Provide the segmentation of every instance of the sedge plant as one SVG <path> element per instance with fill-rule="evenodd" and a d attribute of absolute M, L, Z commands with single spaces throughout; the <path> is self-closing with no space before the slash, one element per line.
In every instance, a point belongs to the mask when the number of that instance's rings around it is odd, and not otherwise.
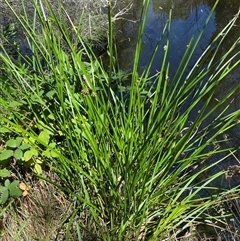
<path fill-rule="evenodd" d="M 57 190 L 73 202 L 75 210 L 61 222 L 68 223 L 65 235 L 66 240 L 71 240 L 73 223 L 79 240 L 176 240 L 189 228 L 198 223 L 203 222 L 209 209 L 218 204 L 228 195 L 233 197 L 239 191 L 238 187 L 227 189 L 212 186 L 213 181 L 224 177 L 224 169 L 210 176 L 203 175 L 210 169 L 227 159 L 236 149 L 222 145 L 220 136 L 238 124 L 239 110 L 229 112 L 227 103 L 237 89 L 234 89 L 213 108 L 207 108 L 216 87 L 240 62 L 239 53 L 232 54 L 240 40 L 234 42 L 232 47 L 219 59 L 209 54 L 213 48 L 218 49 L 237 19 L 237 15 L 224 29 L 225 35 L 217 35 L 185 77 L 187 67 L 205 27 L 201 31 L 198 36 L 192 39 L 172 80 L 168 80 L 170 65 L 167 61 L 170 39 L 166 38 L 162 62 L 156 75 L 150 76 L 151 66 L 158 47 L 156 47 L 150 60 L 144 71 L 140 72 L 138 66 L 141 50 L 142 39 L 149 1 L 143 1 L 142 13 L 132 70 L 130 75 L 119 70 L 114 43 L 110 0 L 108 6 L 109 23 L 108 34 L 108 66 L 97 56 L 79 34 L 81 27 L 81 14 L 78 26 L 74 26 L 66 11 L 59 5 L 60 11 L 65 20 L 59 18 L 53 10 L 48 0 L 44 1 L 31 0 L 35 7 L 34 17 L 31 22 L 26 10 L 26 3 L 22 1 L 24 16 L 17 15 L 9 2 L 5 0 L 27 37 L 31 54 L 25 57 L 20 53 L 17 61 L 4 49 L 0 52 L 1 64 L 1 90 L 1 122 L 16 136 L 21 136 L 43 156 L 32 156 L 32 163 L 37 162 L 47 167 L 59 177 L 60 185 L 38 173 L 39 177 L 55 185 Z M 197 107 L 203 98 L 205 101 L 195 118 L 189 126 L 189 116 Z M 224 108 L 212 122 L 202 125 L 224 103 Z M 166 36 L 171 30 L 171 12 L 168 21 L 161 36 Z M 211 214 L 208 220 L 222 221 L 217 215 Z M 208 23 L 218 1 L 217 0 L 204 26 Z M 47 142 L 40 134 L 44 130 L 47 134 Z M 208 165 L 201 164 L 210 159 L 216 160 Z M 220 149 L 213 146 L 219 141 Z M 201 195 L 206 190 L 208 195 Z M 124 87 L 130 83 L 129 89 Z"/>

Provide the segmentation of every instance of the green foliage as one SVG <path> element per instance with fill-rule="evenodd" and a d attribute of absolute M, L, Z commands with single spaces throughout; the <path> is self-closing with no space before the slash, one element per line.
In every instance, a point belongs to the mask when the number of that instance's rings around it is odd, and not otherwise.
<path fill-rule="evenodd" d="M 0 186 L 0 192 L 2 193 L 0 199 L 0 204 L 5 204 L 7 200 L 11 197 L 16 198 L 20 197 L 22 195 L 22 191 L 18 188 L 19 181 L 15 180 L 12 182 L 11 183 L 9 179 L 6 179 L 4 183 L 4 186 Z"/>
<path fill-rule="evenodd" d="M 17 160 L 21 160 L 23 155 L 23 150 L 26 149 L 27 149 L 31 146 L 27 146 L 23 144 L 22 143 L 23 138 L 19 137 L 11 139 L 9 139 L 5 144 L 5 148 L 2 149 L 0 156 L 0 161 L 4 161 L 10 159 L 12 157 L 13 157 Z"/>
<path fill-rule="evenodd" d="M 15 180 L 11 182 L 9 179 L 7 179 L 4 181 L 4 185 L 0 185 L 0 192 L 1 194 L 0 199 L 0 203 L 1 205 L 5 204 L 8 200 L 8 199 L 12 197 L 13 198 L 17 198 L 21 196 L 22 195 L 22 191 L 18 188 L 19 181 Z M 9 176 L 10 176 L 10 172 L 6 169 L 1 169 L 0 172 L 0 178 L 5 178 Z"/>
<path fill-rule="evenodd" d="M 48 15 L 37 1 L 33 1 L 35 5 L 34 21 L 30 22 L 28 16 L 16 16 L 28 37 L 33 55 L 24 59 L 26 64 L 13 62 L 7 53 L 0 53 L 4 66 L 3 76 L 8 76 L 9 86 L 1 87 L 2 94 L 0 105 L 2 112 L 2 120 L 11 132 L 1 127 L 4 143 L 1 157 L 3 161 L 14 158 L 22 163 L 33 165 L 33 170 L 39 174 L 43 163 L 56 173 L 61 181 L 61 185 L 55 185 L 71 197 L 76 209 L 68 219 L 69 225 L 66 231 L 66 240 L 70 239 L 70 227 L 75 218 L 79 218 L 77 228 L 79 240 L 84 239 L 84 234 L 92 234 L 92 239 L 111 240 L 172 240 L 184 229 L 190 227 L 203 218 L 209 208 L 218 204 L 226 195 L 239 192 L 239 187 L 227 190 L 212 186 L 213 181 L 224 177 L 224 170 L 209 176 L 203 175 L 227 158 L 235 149 L 222 147 L 221 135 L 238 124 L 240 111 L 230 112 L 227 105 L 212 122 L 202 127 L 202 123 L 206 121 L 213 112 L 231 98 L 234 90 L 222 99 L 216 106 L 209 110 L 208 106 L 215 88 L 232 69 L 240 63 L 239 52 L 233 58 L 230 53 L 240 41 L 233 42 L 233 48 L 219 59 L 214 55 L 209 57 L 209 51 L 214 45 L 217 50 L 236 20 L 236 16 L 223 31 L 225 35 L 219 34 L 209 46 L 183 81 L 184 74 L 191 58 L 204 30 L 202 29 L 195 41 L 191 40 L 173 79 L 168 82 L 169 64 L 166 62 L 170 39 L 166 40 L 163 58 L 158 74 L 154 76 L 149 76 L 153 58 L 142 73 L 137 70 L 147 9 L 149 1 L 144 2 L 142 24 L 139 29 L 139 35 L 132 74 L 124 76 L 118 68 L 114 54 L 113 34 L 110 20 L 108 49 L 110 66 L 106 69 L 103 64 L 84 43 L 78 33 L 81 26 L 71 26 L 75 30 L 74 43 L 65 25 L 56 15 L 47 0 Z M 9 181 L 4 184 L 4 200 L 17 190 L 16 182 L 10 187 Z M 206 102 L 190 125 L 188 119 L 190 113 L 194 112 L 204 97 Z M 170 31 L 171 15 L 162 35 Z M 217 158 L 217 161 L 208 165 L 201 165 L 211 158 Z M 36 20 L 39 19 L 41 31 L 36 31 Z M 83 62 L 82 54 L 88 56 L 89 62 Z M 200 194 L 204 191 L 213 193 L 203 197 Z M 213 10 L 206 21 L 206 27 Z M 221 148 L 215 148 L 216 142 Z M 84 46 L 80 51 L 78 45 Z M 216 215 L 211 219 L 218 220 Z M 153 55 L 157 53 L 157 46 Z M 16 86 L 15 90 L 9 87 Z"/>
<path fill-rule="evenodd" d="M 2 162 L 8 160 L 12 158 L 14 158 L 18 161 L 22 160 L 23 159 L 24 151 L 25 151 L 31 147 L 32 146 L 26 143 L 23 143 L 23 138 L 21 137 L 17 137 L 15 138 L 9 139 L 2 148 L 2 150 L 0 156 L 0 161 Z"/>
<path fill-rule="evenodd" d="M 8 139 L 1 148 L 0 159 L 0 165 L 5 166 L 10 165 L 11 161 L 16 161 L 19 165 L 23 165 L 27 168 L 31 167 L 37 174 L 42 174 L 42 169 L 41 167 L 43 162 L 42 158 L 48 157 L 47 158 L 57 157 L 58 155 L 55 151 L 56 143 L 52 141 L 50 143 L 50 139 L 52 132 L 47 129 L 39 127 L 40 132 L 38 136 L 38 141 L 44 145 L 48 145 L 49 147 L 42 151 L 41 156 L 37 148 L 36 150 L 35 139 L 29 138 L 28 139 L 27 135 L 23 138 L 24 137 L 19 137 Z M 3 139 L 10 138 L 3 134 L 11 132 L 6 128 L 1 128 L 0 132 L 3 136 Z"/>
<path fill-rule="evenodd" d="M 0 172 L 0 177 L 3 178 L 10 176 L 10 171 L 4 168 L 5 169 L 1 169 Z"/>

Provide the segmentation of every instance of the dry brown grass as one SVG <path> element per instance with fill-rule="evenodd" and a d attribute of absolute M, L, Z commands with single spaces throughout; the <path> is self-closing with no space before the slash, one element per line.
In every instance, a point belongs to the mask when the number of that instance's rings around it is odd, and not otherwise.
<path fill-rule="evenodd" d="M 27 183 L 30 187 L 29 193 L 26 197 L 22 197 L 13 204 L 3 215 L 3 230 L 2 241 L 42 241 L 65 240 L 65 233 L 66 225 L 62 222 L 70 215 L 73 210 L 73 204 L 67 200 L 64 194 L 58 192 L 53 185 L 44 181 L 36 180 L 32 180 Z M 71 234 L 71 240 L 76 240 L 76 235 L 73 231 Z"/>
<path fill-rule="evenodd" d="M 66 240 L 65 234 L 68 223 L 68 218 L 74 210 L 74 204 L 66 198 L 64 194 L 59 192 L 53 185 L 44 181 L 36 180 L 28 180 L 32 178 L 27 178 L 27 183 L 30 187 L 29 194 L 25 197 L 20 198 L 3 214 L 2 225 L 2 235 L 0 238 L 1 241 L 61 241 Z M 239 228 L 238 219 L 240 212 L 240 201 L 233 198 L 233 201 L 228 201 L 218 207 L 213 209 L 223 215 L 226 209 L 235 214 L 230 218 L 225 220 L 225 225 L 217 223 L 207 224 L 200 223 L 192 225 L 190 229 L 185 231 L 180 235 L 178 235 L 174 241 L 207 241 L 240 240 L 238 232 Z M 96 231 L 97 227 L 92 226 L 93 222 L 85 212 L 80 219 L 82 225 Z M 71 233 L 69 241 L 78 240 L 76 230 L 75 221 L 71 227 Z M 84 241 L 94 241 L 98 240 L 88 233 L 82 230 L 82 237 Z M 52 174 L 48 174 L 48 178 L 51 177 L 51 180 L 57 181 L 57 178 Z"/>
<path fill-rule="evenodd" d="M 2 221 L 0 219 L 0 228 L 2 232 L 2 236 L 0 236 L 0 241 L 61 241 L 66 240 L 66 229 L 69 224 L 69 217 L 76 208 L 73 201 L 68 199 L 64 193 L 60 193 L 58 189 L 53 185 L 47 182 L 33 178 L 31 174 L 23 177 L 19 172 L 15 174 L 14 179 L 21 180 L 25 183 L 30 186 L 29 194 L 16 200 L 3 214 Z M 238 197 L 230 196 L 225 196 L 219 204 L 219 205 L 209 210 L 209 218 L 213 211 L 215 215 L 222 216 L 223 223 L 216 222 L 206 223 L 203 220 L 197 221 L 191 225 L 189 229 L 186 229 L 172 241 L 219 241 L 240 240 L 239 230 L 240 226 L 239 218 L 240 214 L 240 201 Z M 86 230 L 91 230 L 91 233 L 81 230 L 81 236 L 84 241 L 99 241 L 97 233 L 99 227 L 95 227 L 92 219 L 87 210 L 83 211 L 76 216 L 73 223 L 70 228 L 70 234 L 69 241 L 78 240 L 76 229 L 76 221 L 80 221 L 82 226 L 86 227 Z M 60 185 L 58 178 L 52 172 L 45 172 L 46 177 Z M 226 218 L 223 217 L 227 213 L 231 215 Z M 103 229 L 107 228 L 103 222 Z M 232 175 L 232 178 L 240 173 Z M 167 236 L 165 240 L 170 240 Z"/>

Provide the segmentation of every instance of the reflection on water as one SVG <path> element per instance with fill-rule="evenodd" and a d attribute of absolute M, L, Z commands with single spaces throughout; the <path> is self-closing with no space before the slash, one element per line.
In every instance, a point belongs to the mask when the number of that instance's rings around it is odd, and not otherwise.
<path fill-rule="evenodd" d="M 207 17 L 215 1 L 213 0 L 152 0 L 148 12 L 146 26 L 143 38 L 143 43 L 140 64 L 140 70 L 146 66 L 153 50 L 156 44 L 168 19 L 168 14 L 171 8 L 173 8 L 171 26 L 171 31 L 169 36 L 170 42 L 170 47 L 168 59 L 170 63 L 170 80 L 176 70 L 186 48 L 192 36 L 197 36 L 201 30 Z M 221 31 L 237 12 L 240 6 L 239 0 L 224 0 L 219 3 L 206 28 L 193 57 L 188 66 L 189 71 L 196 61 L 217 33 L 218 35 Z M 124 25 L 121 38 L 123 42 L 118 46 L 121 50 L 119 54 L 121 67 L 129 71 L 133 62 L 134 51 L 137 39 L 137 23 L 131 22 Z M 237 66 L 234 71 L 224 79 L 216 89 L 208 108 L 214 107 L 219 99 L 220 101 L 229 91 L 237 86 L 240 82 L 240 66 Z M 214 166 L 206 171 L 198 178 L 197 182 L 205 178 L 212 176 L 221 170 L 225 170 L 234 165 L 240 165 L 240 152 L 236 152 L 234 158 L 232 155 L 219 164 Z M 216 59 L 220 59 L 232 46 L 233 42 L 240 37 L 240 22 L 238 18 L 237 24 L 233 28 L 221 47 L 218 51 Z M 236 126 L 224 134 L 222 138 L 229 139 L 221 146 L 225 148 L 231 146 L 239 146 L 240 140 L 240 126 Z M 230 180 L 222 179 L 218 179 L 211 183 L 214 187 L 224 186 L 225 189 L 239 184 L 239 178 L 236 176 Z M 160 46 L 159 50 L 153 63 L 152 74 L 155 74 L 160 68 L 162 60 L 162 56 L 164 49 L 164 41 Z M 235 92 L 231 106 L 230 111 L 240 109 L 240 90 Z M 223 157 L 219 155 L 204 162 L 207 167 L 210 164 L 215 163 Z M 239 215 L 237 212 L 233 220 L 236 227 L 235 231 L 240 228 Z M 218 109 L 214 113 L 206 123 L 211 123 L 222 110 Z M 197 113 L 197 110 L 189 116 L 189 120 L 194 120 Z M 208 191 L 200 193 L 205 196 Z M 140 17 L 140 12 L 137 12 L 136 16 Z M 240 51 L 240 45 L 236 51 Z M 225 237 L 225 240 L 232 240 Z M 201 104 L 197 107 L 201 108 Z"/>
<path fill-rule="evenodd" d="M 168 13 L 172 8 L 172 15 L 171 28 L 169 37 L 170 41 L 170 46 L 168 60 L 170 63 L 170 79 L 173 77 L 189 42 L 192 37 L 199 34 L 210 11 L 216 0 L 208 0 L 204 1 L 200 0 L 152 0 L 148 12 L 145 30 L 143 38 L 143 43 L 140 64 L 140 70 L 146 66 L 165 25 L 168 20 Z M 217 33 L 218 35 L 221 31 L 237 12 L 240 5 L 239 0 L 230 0 L 226 1 L 220 1 L 206 28 L 193 56 L 188 66 L 189 71 L 196 61 Z M 134 52 L 137 39 L 137 31 L 138 21 L 125 23 L 121 31 L 121 41 L 119 44 L 119 58 L 121 67 L 126 70 L 130 69 L 133 62 Z M 240 66 L 237 66 L 233 72 L 217 87 L 213 100 L 209 105 L 216 105 L 215 100 L 220 100 L 234 87 L 240 82 Z M 238 18 L 238 21 L 224 41 L 217 54 L 217 59 L 224 55 L 231 47 L 234 41 L 240 37 L 240 22 Z M 153 60 L 152 74 L 154 74 L 160 69 L 164 47 L 164 39 L 160 45 L 155 59 Z M 235 96 L 235 100 L 232 104 L 232 108 L 239 109 L 240 105 L 239 97 L 240 92 L 236 92 Z M 135 8 L 135 15 L 134 19 L 136 20 L 136 15 L 139 19 L 141 8 Z M 240 46 L 236 51 L 240 51 Z M 240 138 L 240 131 L 238 133 Z"/>
<path fill-rule="evenodd" d="M 145 31 L 144 33 L 142 50 L 140 62 L 140 70 L 146 66 L 153 50 L 156 45 L 168 18 L 169 9 L 173 9 L 170 34 L 169 36 L 170 42 L 170 47 L 168 59 L 170 63 L 170 79 L 172 78 L 180 62 L 184 52 L 192 36 L 197 36 L 201 30 L 207 17 L 215 1 L 211 0 L 204 1 L 198 0 L 152 0 L 149 7 Z M 234 0 L 232 1 L 220 1 L 205 30 L 193 56 L 188 66 L 188 70 L 190 70 L 198 58 L 214 37 L 214 35 L 220 32 L 228 22 L 237 12 L 240 5 L 239 1 Z M 131 69 L 137 37 L 137 22 L 131 22 L 126 24 L 122 30 L 122 34 L 121 39 L 126 39 L 119 45 L 121 50 L 119 54 L 120 58 L 121 67 L 125 69 Z M 210 107 L 216 105 L 216 101 L 221 99 L 234 87 L 240 82 L 240 67 L 238 66 L 217 88 L 212 102 L 210 103 Z M 231 48 L 232 44 L 239 36 L 239 26 L 240 20 L 233 29 L 218 52 L 217 59 L 221 57 L 227 50 Z M 164 40 L 160 45 L 158 52 L 154 61 L 153 60 L 152 74 L 159 70 L 161 65 L 164 46 Z M 239 99 L 240 92 L 236 92 L 235 99 L 232 103 L 232 108 L 240 108 L 240 103 Z M 236 139 L 240 139 L 240 128 L 235 128 L 234 133 Z M 192 121 L 195 117 L 196 113 L 194 113 L 189 117 Z M 134 15 L 140 17 L 140 8 L 139 12 Z M 238 52 L 240 49 L 236 49 Z"/>
<path fill-rule="evenodd" d="M 206 1 L 194 0 L 152 0 L 149 8 L 144 36 L 144 41 L 141 62 L 142 67 L 146 64 L 151 53 L 161 34 L 162 30 L 166 23 L 170 9 L 173 8 L 170 39 L 171 43 L 170 49 L 169 60 L 172 66 L 172 73 L 176 67 L 189 41 L 192 36 L 197 36 L 203 25 L 206 18 L 207 17 L 214 2 L 213 0 Z M 221 0 L 206 29 L 201 41 L 195 54 L 195 61 L 209 43 L 214 32 L 219 32 L 236 13 L 240 5 L 239 1 L 233 1 L 222 2 Z M 119 45 L 121 50 L 120 53 L 120 58 L 121 66 L 125 69 L 129 69 L 132 63 L 137 35 L 137 26 L 138 22 L 130 22 L 125 24 L 121 31 L 121 38 L 122 44 Z M 161 52 L 162 48 L 161 47 L 154 64 L 153 69 L 158 69 L 161 62 Z M 239 37 L 239 32 L 236 28 L 233 32 L 233 38 L 238 37 Z M 140 19 L 140 14 L 141 8 L 137 8 L 139 12 L 135 13 L 135 20 L 136 16 Z M 230 40 L 231 43 L 233 39 Z"/>
<path fill-rule="evenodd" d="M 173 19 L 171 23 L 171 31 L 169 36 L 170 42 L 170 47 L 169 51 L 168 60 L 171 63 L 170 68 L 170 78 L 173 77 L 174 73 L 178 66 L 192 36 L 198 36 L 199 32 L 200 32 L 205 20 L 209 13 L 209 9 L 205 5 L 201 4 L 193 9 L 189 15 L 186 19 Z M 194 64 L 196 60 L 201 54 L 208 44 L 214 30 L 215 30 L 214 21 L 214 14 L 211 20 L 205 31 L 203 36 L 198 45 L 195 53 L 191 61 L 189 67 L 189 71 Z M 153 46 L 156 44 L 155 40 L 151 40 L 148 35 L 148 39 L 144 38 L 144 45 L 142 55 L 143 57 L 139 63 L 144 67 L 147 63 L 146 58 L 151 51 Z M 150 29 L 154 33 L 155 37 L 161 33 L 161 29 L 156 29 L 154 24 L 156 20 L 152 11 L 150 11 L 152 17 L 148 18 L 146 27 Z M 164 43 L 163 42 L 157 54 L 157 58 L 153 61 L 153 71 L 159 68 L 161 64 L 162 60 L 161 59 L 163 48 Z M 167 19 L 166 13 L 165 16 L 160 18 L 162 19 Z M 161 12 L 160 15 L 164 15 Z M 160 19 L 158 21 L 162 21 Z"/>
<path fill-rule="evenodd" d="M 172 9 L 171 31 L 169 36 L 170 42 L 170 47 L 168 59 L 170 63 L 170 79 L 173 77 L 184 52 L 192 36 L 197 36 L 201 30 L 210 11 L 215 2 L 214 0 L 161 0 L 152 0 L 148 12 L 145 31 L 144 33 L 142 50 L 140 62 L 140 70 L 145 67 L 158 40 L 168 19 L 168 12 Z M 230 0 L 226 1 L 220 1 L 205 30 L 188 68 L 189 71 L 196 61 L 217 33 L 218 35 L 221 31 L 237 12 L 240 6 L 239 0 Z M 121 67 L 127 70 L 131 69 L 137 37 L 137 22 L 127 22 L 121 30 L 121 42 L 119 46 L 120 51 L 119 56 Z M 240 81 L 240 66 L 237 66 L 233 72 L 224 79 L 221 84 L 217 87 L 212 101 L 209 106 L 209 108 L 216 105 L 216 101 L 222 99 L 230 90 L 238 85 Z M 224 41 L 222 46 L 218 51 L 216 59 L 218 59 L 226 53 L 231 47 L 234 41 L 240 37 L 240 22 L 238 18 L 236 25 L 233 28 L 228 36 Z M 229 165 L 238 164 L 237 158 L 240 159 L 240 153 L 236 153 L 236 158 L 227 160 L 220 166 L 216 166 L 212 169 L 208 171 L 207 176 L 211 175 L 222 169 L 226 169 Z M 240 135 L 240 127 L 237 126 L 226 134 L 226 137 L 231 139 L 227 145 L 239 145 Z M 152 74 L 155 74 L 160 68 L 162 60 L 162 56 L 164 49 L 164 41 L 160 45 L 159 50 L 153 63 Z M 231 105 L 231 110 L 240 109 L 240 91 L 236 91 L 234 99 Z M 217 110 L 211 118 L 214 119 L 218 115 L 221 110 Z M 134 14 L 140 19 L 140 8 L 138 12 Z M 190 116 L 190 120 L 194 120 L 194 116 Z M 236 51 L 240 51 L 240 45 Z M 226 187 L 229 185 L 226 182 Z"/>

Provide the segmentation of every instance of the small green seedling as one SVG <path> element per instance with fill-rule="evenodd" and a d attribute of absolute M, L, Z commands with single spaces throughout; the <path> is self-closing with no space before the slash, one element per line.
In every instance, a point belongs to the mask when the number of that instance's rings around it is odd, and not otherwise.
<path fill-rule="evenodd" d="M 0 187 L 0 194 L 1 192 L 0 200 L 0 204 L 4 204 L 10 197 L 15 198 L 19 197 L 22 195 L 22 191 L 19 189 L 18 184 L 19 186 L 19 181 L 15 180 L 11 182 L 9 179 L 6 179 L 3 186 L 2 184 Z M 0 172 L 0 177 L 3 178 L 10 176 L 10 172 L 6 169 L 1 169 Z"/>

